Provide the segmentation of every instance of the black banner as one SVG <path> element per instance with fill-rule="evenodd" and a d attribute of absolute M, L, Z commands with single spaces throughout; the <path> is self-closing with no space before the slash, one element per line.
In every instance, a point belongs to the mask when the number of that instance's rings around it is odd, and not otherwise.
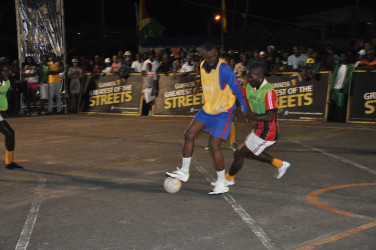
<path fill-rule="evenodd" d="M 130 114 L 135 115 L 140 115 L 141 111 L 141 102 L 143 82 L 141 74 L 131 74 L 125 79 L 118 76 L 109 74 L 105 75 L 87 74 L 84 76 L 80 107 L 80 111 L 89 112 L 114 113 Z"/>
<path fill-rule="evenodd" d="M 308 80 L 304 80 L 301 75 L 294 73 L 285 73 L 278 75 L 267 76 L 267 80 L 272 84 L 276 91 L 278 96 L 278 104 L 279 108 L 285 110 L 288 115 L 284 116 L 280 116 L 280 119 L 318 120 L 326 120 L 327 116 L 327 108 L 330 77 L 332 75 L 328 72 L 321 72 L 312 79 Z"/>
<path fill-rule="evenodd" d="M 197 96 L 193 95 L 193 89 L 196 87 L 200 77 L 195 74 L 181 75 L 169 74 L 171 75 L 160 75 L 159 80 L 159 92 L 158 96 L 155 100 L 155 104 L 153 112 L 153 115 L 178 115 L 191 116 L 195 114 L 193 113 L 203 106 L 204 100 L 202 93 L 198 93 Z"/>
<path fill-rule="evenodd" d="M 376 72 L 354 71 L 352 75 L 349 98 L 348 107 L 347 122 L 376 122 Z"/>

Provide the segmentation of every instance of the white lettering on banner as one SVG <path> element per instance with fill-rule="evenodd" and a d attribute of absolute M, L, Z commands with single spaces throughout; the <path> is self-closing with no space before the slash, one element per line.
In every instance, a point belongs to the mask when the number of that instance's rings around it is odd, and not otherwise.
<path fill-rule="evenodd" d="M 288 87 L 291 86 L 291 81 L 286 82 L 272 83 L 271 84 L 273 87 L 274 88 Z"/>
<path fill-rule="evenodd" d="M 180 90 L 166 92 L 164 93 L 164 97 L 167 98 L 179 96 L 189 95 L 192 94 L 192 89 L 184 89 Z"/>
<path fill-rule="evenodd" d="M 113 81 L 109 82 L 99 82 L 98 85 L 99 88 L 112 87 L 117 85 L 117 82 L 116 81 Z"/>
<path fill-rule="evenodd" d="M 186 83 L 176 83 L 175 85 L 175 89 L 179 89 L 186 88 L 194 87 L 196 86 L 196 82 L 188 82 Z"/>
<path fill-rule="evenodd" d="M 369 93 L 365 93 L 364 95 L 364 99 L 367 100 L 376 100 L 376 92 L 371 92 Z"/>

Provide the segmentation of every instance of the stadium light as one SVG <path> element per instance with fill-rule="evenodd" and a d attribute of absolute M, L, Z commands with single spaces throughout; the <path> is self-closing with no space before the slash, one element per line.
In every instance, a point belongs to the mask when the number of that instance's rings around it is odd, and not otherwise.
<path fill-rule="evenodd" d="M 214 20 L 216 21 L 220 21 L 221 19 L 221 15 L 217 14 L 216 16 L 215 14 Z"/>

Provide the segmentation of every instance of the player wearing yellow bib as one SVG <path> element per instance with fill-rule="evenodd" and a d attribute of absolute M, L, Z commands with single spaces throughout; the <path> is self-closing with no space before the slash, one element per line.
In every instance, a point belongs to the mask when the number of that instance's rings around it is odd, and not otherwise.
<path fill-rule="evenodd" d="M 13 153 L 15 146 L 15 135 L 14 131 L 4 119 L 0 114 L 0 131 L 5 137 L 6 150 L 5 163 L 7 169 L 18 170 L 24 170 L 24 168 L 13 162 Z M 0 62 L 0 111 L 6 111 L 8 108 L 8 103 L 6 95 L 8 90 L 10 86 L 9 75 L 10 75 L 10 71 L 9 67 L 7 63 L 3 61 L 4 62 Z"/>
<path fill-rule="evenodd" d="M 203 107 L 195 116 L 185 133 L 183 151 L 182 167 L 172 172 L 165 172 L 168 176 L 179 179 L 184 182 L 188 181 L 191 158 L 193 154 L 194 145 L 194 141 L 197 135 L 203 130 L 210 131 L 209 146 L 210 150 L 210 154 L 213 160 L 215 169 L 217 173 L 217 184 L 209 194 L 219 194 L 228 192 L 229 188 L 225 179 L 225 174 L 223 156 L 220 147 L 222 141 L 227 139 L 233 118 L 233 111 L 236 109 L 235 100 L 238 99 L 243 112 L 249 112 L 245 94 L 241 86 L 237 80 L 229 65 L 220 59 L 218 51 L 213 43 L 205 43 L 202 47 L 202 55 L 204 59 L 200 66 L 201 82 L 205 103 Z"/>

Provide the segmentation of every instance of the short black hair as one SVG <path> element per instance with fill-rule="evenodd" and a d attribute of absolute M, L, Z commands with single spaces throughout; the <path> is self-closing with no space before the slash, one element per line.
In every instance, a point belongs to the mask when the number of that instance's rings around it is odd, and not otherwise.
<path fill-rule="evenodd" d="M 260 63 L 254 63 L 249 66 L 249 71 L 253 71 L 255 74 L 260 75 L 265 75 L 266 71 L 266 66 L 264 64 Z"/>
<path fill-rule="evenodd" d="M 217 49 L 215 44 L 211 42 L 206 42 L 201 46 L 202 50 L 209 51 L 213 51 L 211 50 Z"/>

